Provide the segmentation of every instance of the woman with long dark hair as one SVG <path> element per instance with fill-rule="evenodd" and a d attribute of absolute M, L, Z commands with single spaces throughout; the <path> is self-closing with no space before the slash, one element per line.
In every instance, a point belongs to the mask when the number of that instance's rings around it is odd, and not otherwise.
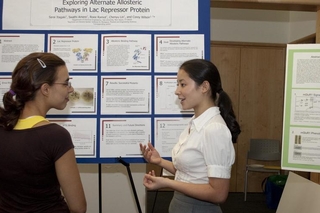
<path fill-rule="evenodd" d="M 169 208 L 169 213 L 201 213 L 205 212 L 216 213 L 222 213 L 219 204 L 225 201 L 228 195 L 231 173 L 231 169 L 235 159 L 235 155 L 233 143 L 235 143 L 240 132 L 240 127 L 236 120 L 231 101 L 227 93 L 223 90 L 219 72 L 215 65 L 209 61 L 201 59 L 195 59 L 184 62 L 180 67 L 177 76 L 177 88 L 175 92 L 179 99 L 183 110 L 194 109 L 194 115 L 186 128 L 181 134 L 178 142 L 174 147 L 172 151 L 172 162 L 161 158 L 156 149 L 149 143 L 145 145 L 140 144 L 140 149 L 146 161 L 160 166 L 175 175 L 175 180 L 161 177 L 156 177 L 154 171 L 151 171 L 145 175 L 143 183 L 149 189 L 154 190 L 166 187 L 172 188 L 175 192 Z"/>

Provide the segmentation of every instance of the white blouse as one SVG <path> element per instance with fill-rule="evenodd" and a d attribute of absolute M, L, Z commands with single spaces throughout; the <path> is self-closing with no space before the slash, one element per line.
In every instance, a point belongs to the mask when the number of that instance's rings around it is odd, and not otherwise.
<path fill-rule="evenodd" d="M 235 153 L 232 141 L 231 133 L 221 115 L 218 107 L 212 107 L 208 109 L 197 118 L 192 118 L 188 126 L 181 134 L 179 138 L 179 142 L 175 145 L 172 151 L 172 161 L 176 169 L 175 179 L 180 181 L 194 183 L 209 183 L 209 177 L 212 177 L 230 179 L 232 166 L 235 160 Z"/>

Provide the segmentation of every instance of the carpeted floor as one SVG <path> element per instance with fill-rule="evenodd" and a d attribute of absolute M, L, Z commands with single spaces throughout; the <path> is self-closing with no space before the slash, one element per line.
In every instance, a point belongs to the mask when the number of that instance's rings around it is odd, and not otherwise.
<path fill-rule="evenodd" d="M 275 213 L 277 210 L 268 209 L 266 204 L 265 195 L 262 193 L 247 193 L 247 201 L 244 201 L 244 195 L 241 191 L 236 193 L 230 192 L 227 201 L 223 204 L 221 204 L 221 208 L 223 211 L 223 213 Z M 157 193 L 153 191 L 149 191 L 147 194 L 147 209 L 146 213 L 167 213 L 168 206 L 172 197 L 173 193 L 170 191 L 160 191 Z"/>

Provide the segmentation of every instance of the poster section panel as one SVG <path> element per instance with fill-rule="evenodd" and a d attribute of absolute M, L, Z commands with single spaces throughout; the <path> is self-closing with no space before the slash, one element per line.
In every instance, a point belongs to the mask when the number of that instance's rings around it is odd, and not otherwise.
<path fill-rule="evenodd" d="M 0 33 L 0 64 L 1 64 L 0 68 L 0 72 L 12 72 L 16 65 L 20 60 L 20 59 L 24 57 L 32 52 L 44 52 L 44 34 L 12 34 Z"/>
<path fill-rule="evenodd" d="M 139 143 L 146 144 L 150 141 L 151 137 L 151 123 L 150 118 L 100 118 L 100 158 L 140 158 L 142 157 L 139 146 Z"/>
<path fill-rule="evenodd" d="M 154 93 L 155 101 L 154 99 L 155 105 L 155 114 L 193 114 L 193 109 L 187 110 L 183 110 L 181 106 L 180 101 L 177 95 L 175 95 L 175 91 L 177 87 L 177 79 L 176 75 L 172 76 L 155 76 L 154 79 L 155 88 Z"/>
<path fill-rule="evenodd" d="M 101 114 L 103 115 L 108 114 L 113 115 L 140 114 L 144 114 L 148 115 L 151 114 L 151 76 L 101 76 Z"/>
<path fill-rule="evenodd" d="M 94 118 L 49 118 L 49 121 L 56 124 L 60 125 L 65 128 L 70 132 L 73 143 L 75 147 L 75 153 L 77 158 L 96 158 L 96 149 L 97 145 L 96 143 L 97 139 L 96 136 L 97 128 L 97 124 L 96 126 L 97 120 Z"/>
<path fill-rule="evenodd" d="M 151 34 L 102 34 L 101 37 L 101 72 L 151 72 Z"/>
<path fill-rule="evenodd" d="M 155 64 L 154 66 L 155 72 L 169 72 L 176 73 L 180 65 L 185 61 L 191 59 L 198 58 L 205 59 L 205 51 L 204 34 L 177 34 L 163 35 L 155 34 L 154 37 L 154 58 Z"/>
<path fill-rule="evenodd" d="M 48 34 L 48 52 L 51 52 L 59 56 L 64 59 L 69 70 L 69 72 L 97 72 L 97 62 L 98 40 L 98 34 Z"/>
<path fill-rule="evenodd" d="M 97 76 L 70 76 L 69 80 L 74 90 L 71 94 L 70 92 L 68 97 L 69 101 L 65 109 L 61 110 L 51 109 L 49 110 L 48 115 L 87 115 L 93 115 L 97 114 Z"/>
<path fill-rule="evenodd" d="M 163 118 L 164 117 L 160 118 L 155 118 L 154 121 L 154 126 L 155 140 L 154 144 L 160 155 L 160 156 L 164 157 L 171 158 L 171 151 L 175 145 L 179 141 L 179 137 L 182 131 L 187 127 L 190 120 L 190 118 L 188 117 L 175 118 L 171 117 L 167 117 Z"/>

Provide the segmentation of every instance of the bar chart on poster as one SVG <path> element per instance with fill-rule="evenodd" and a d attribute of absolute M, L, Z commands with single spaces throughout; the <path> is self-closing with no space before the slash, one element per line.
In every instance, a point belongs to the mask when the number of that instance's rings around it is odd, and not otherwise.
<path fill-rule="evenodd" d="M 19 60 L 32 52 L 51 52 L 61 57 L 66 63 L 74 90 L 70 95 L 67 107 L 62 110 L 51 109 L 46 116 L 49 120 L 62 126 L 70 132 L 75 148 L 77 163 L 118 163 L 120 158 L 130 163 L 144 163 L 139 147 L 139 143 L 146 144 L 150 142 L 166 157 L 170 158 L 170 150 L 179 137 L 177 133 L 182 130 L 193 113 L 189 110 L 183 111 L 174 93 L 176 86 L 176 74 L 182 62 L 194 58 L 210 59 L 210 0 L 165 0 L 161 1 L 151 0 L 48 0 L 0 0 L 1 7 L 0 24 L 0 97 L 10 88 L 12 71 Z"/>

